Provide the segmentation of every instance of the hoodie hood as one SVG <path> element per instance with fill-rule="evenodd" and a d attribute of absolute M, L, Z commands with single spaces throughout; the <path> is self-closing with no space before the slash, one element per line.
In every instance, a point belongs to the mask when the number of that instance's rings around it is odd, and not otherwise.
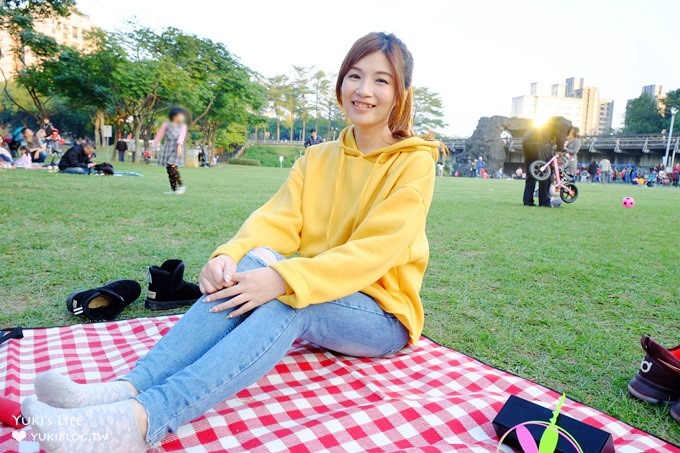
<path fill-rule="evenodd" d="M 381 149 L 376 150 L 364 155 L 358 148 L 354 136 L 354 127 L 351 126 L 344 129 L 341 133 L 338 140 L 344 155 L 361 156 L 371 159 L 376 157 L 378 161 L 382 160 L 378 156 L 387 156 L 399 153 L 406 153 L 420 151 L 425 151 L 432 156 L 433 161 L 436 162 L 439 158 L 439 143 L 435 141 L 429 141 L 416 136 L 407 138 Z"/>

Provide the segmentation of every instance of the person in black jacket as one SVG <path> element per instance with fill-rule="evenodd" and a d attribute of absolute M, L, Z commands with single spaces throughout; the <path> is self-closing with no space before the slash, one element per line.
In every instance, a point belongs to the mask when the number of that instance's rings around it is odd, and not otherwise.
<path fill-rule="evenodd" d="M 523 147 L 524 161 L 527 166 L 527 174 L 523 198 L 523 202 L 525 206 L 535 206 L 534 193 L 537 181 L 531 174 L 529 167 L 531 163 L 537 160 L 542 160 L 547 162 L 552 156 L 553 144 L 557 144 L 557 150 L 563 150 L 566 138 L 572 125 L 570 121 L 562 117 L 552 117 L 542 127 L 529 130 L 524 136 L 522 145 Z M 549 177 L 547 180 L 538 182 L 539 188 L 538 192 L 539 198 L 539 206 L 551 207 L 549 190 L 551 181 Z"/>
<path fill-rule="evenodd" d="M 306 139 L 304 143 L 304 147 L 307 148 L 314 145 L 319 144 L 323 142 L 323 139 L 317 135 L 317 133 L 316 129 L 312 129 L 310 133 L 310 136 Z"/>
<path fill-rule="evenodd" d="M 118 157 L 120 162 L 124 162 L 125 158 L 125 154 L 127 150 L 128 152 L 128 147 L 127 143 L 123 139 L 119 139 L 115 147 L 118 152 Z"/>
<path fill-rule="evenodd" d="M 91 142 L 87 142 L 82 145 L 75 145 L 68 150 L 62 157 L 59 163 L 59 168 L 62 173 L 77 174 L 88 174 L 91 168 L 92 168 L 96 165 L 92 161 L 95 146 Z"/>

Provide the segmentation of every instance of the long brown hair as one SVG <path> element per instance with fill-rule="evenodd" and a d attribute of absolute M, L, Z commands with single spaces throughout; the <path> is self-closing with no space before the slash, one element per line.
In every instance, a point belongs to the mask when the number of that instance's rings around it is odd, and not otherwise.
<path fill-rule="evenodd" d="M 343 61 L 339 71 L 335 89 L 338 102 L 342 106 L 341 88 L 345 77 L 352 67 L 360 60 L 368 55 L 377 52 L 383 53 L 389 61 L 394 73 L 395 89 L 395 106 L 388 120 L 388 126 L 394 139 L 401 139 L 413 136 L 412 124 L 413 120 L 413 89 L 412 85 L 413 59 L 412 55 L 403 42 L 394 35 L 380 32 L 372 32 L 360 38 L 355 42 Z"/>

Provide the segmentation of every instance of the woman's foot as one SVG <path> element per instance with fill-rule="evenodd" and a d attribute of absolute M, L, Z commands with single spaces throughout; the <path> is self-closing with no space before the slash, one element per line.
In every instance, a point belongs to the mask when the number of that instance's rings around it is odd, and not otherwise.
<path fill-rule="evenodd" d="M 51 370 L 37 376 L 35 383 L 36 396 L 38 400 L 58 408 L 75 408 L 112 403 L 125 400 L 137 394 L 133 386 L 128 381 L 116 381 L 92 384 L 78 384 L 55 371 Z"/>
<path fill-rule="evenodd" d="M 176 191 L 174 192 L 177 194 L 184 194 L 186 190 L 185 186 L 182 185 L 182 186 L 177 187 Z"/>
<path fill-rule="evenodd" d="M 133 406 L 134 401 L 127 400 L 111 404 L 72 409 L 59 409 L 44 404 L 33 398 L 28 398 L 22 402 L 22 413 L 31 426 L 31 440 L 35 439 L 47 453 L 86 452 L 132 453 L 145 452 L 149 447 L 140 428 Z"/>

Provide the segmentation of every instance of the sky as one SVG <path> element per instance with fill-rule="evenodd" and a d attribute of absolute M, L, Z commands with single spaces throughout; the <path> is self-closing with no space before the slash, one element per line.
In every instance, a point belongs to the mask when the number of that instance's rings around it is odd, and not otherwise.
<path fill-rule="evenodd" d="M 157 30 L 170 26 L 223 43 L 247 66 L 267 77 L 292 71 L 292 65 L 313 66 L 335 74 L 350 45 L 358 38 L 371 31 L 393 32 L 405 42 L 415 58 L 414 83 L 440 93 L 445 107 L 446 135 L 471 136 L 480 116 L 510 115 L 512 97 L 528 94 L 530 82 L 561 83 L 569 76 L 584 77 L 586 85 L 600 88 L 600 97 L 615 99 L 614 128 L 622 124 L 626 100 L 639 96 L 643 85 L 661 84 L 665 90 L 680 88 L 680 58 L 678 54 L 680 5 L 679 0 L 573 0 L 569 1 L 537 0 L 498 1 L 494 0 L 348 0 L 332 2 L 317 0 L 182 1 L 178 0 L 78 0 L 78 9 L 90 16 L 96 25 L 107 30 L 123 29 L 129 20 Z"/>

